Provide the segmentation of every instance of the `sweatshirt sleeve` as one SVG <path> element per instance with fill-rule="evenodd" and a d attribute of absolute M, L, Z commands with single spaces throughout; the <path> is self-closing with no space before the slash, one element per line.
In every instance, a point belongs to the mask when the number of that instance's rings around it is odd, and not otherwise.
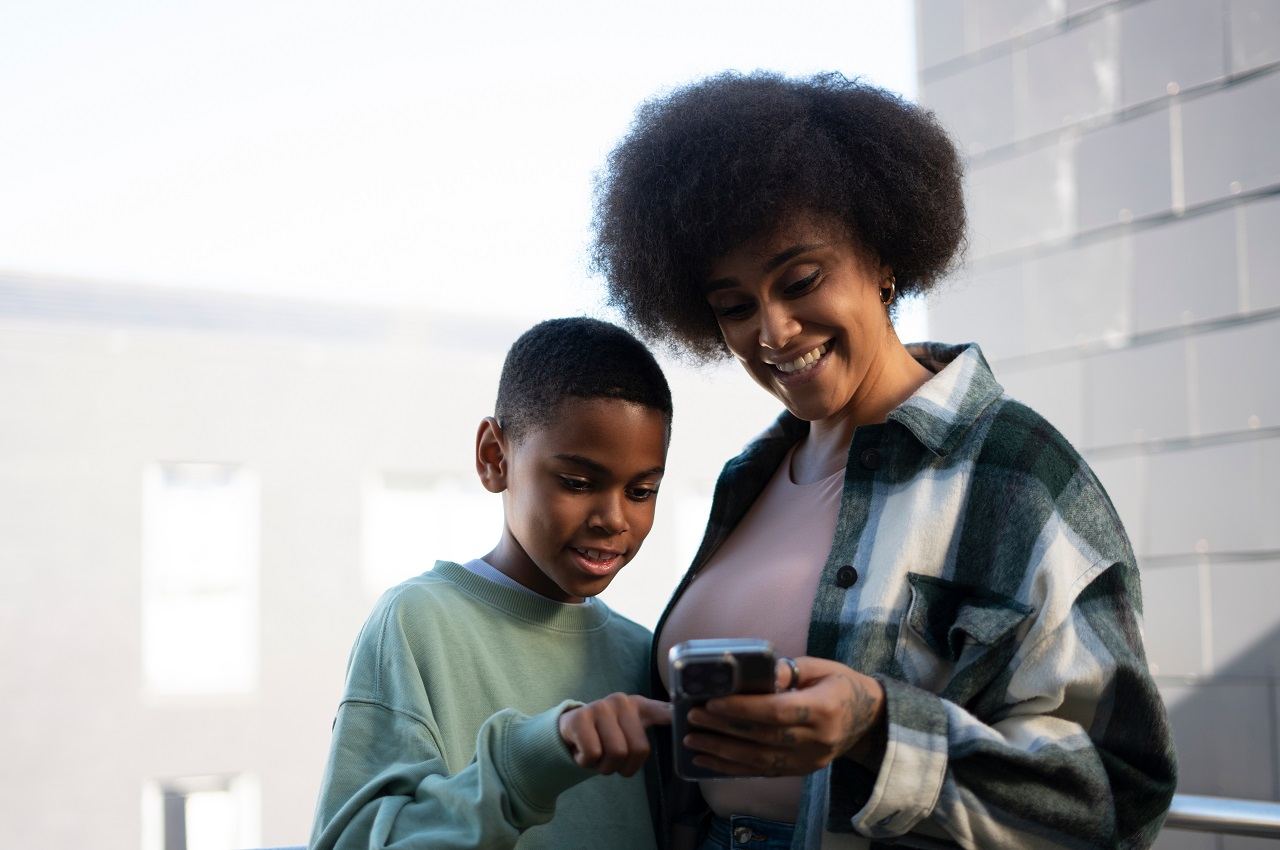
<path fill-rule="evenodd" d="M 574 764 L 558 732 L 558 715 L 577 703 L 567 702 L 532 717 L 507 709 L 492 716 L 479 729 L 476 756 L 465 768 L 451 776 L 427 722 L 374 701 L 348 699 L 339 708 L 310 846 L 314 850 L 413 848 L 511 848 L 524 830 L 551 820 L 558 795 L 593 774 Z"/>
<path fill-rule="evenodd" d="M 532 716 L 508 708 L 491 715 L 478 728 L 474 758 L 451 774 L 433 699 L 422 677 L 448 642 L 424 626 L 441 620 L 439 602 L 430 590 L 403 585 L 384 594 L 358 637 L 350 658 L 345 693 L 338 710 L 312 832 L 312 850 L 440 849 L 512 847 L 523 831 L 551 820 L 558 795 L 594 774 L 577 766 L 559 735 L 558 720 L 562 712 L 581 703 L 567 701 Z"/>

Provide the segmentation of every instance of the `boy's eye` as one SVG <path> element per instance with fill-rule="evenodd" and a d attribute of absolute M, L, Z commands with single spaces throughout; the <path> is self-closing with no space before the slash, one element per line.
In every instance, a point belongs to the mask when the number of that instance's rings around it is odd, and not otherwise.
<path fill-rule="evenodd" d="M 657 495 L 658 489 L 654 487 L 633 487 L 628 490 L 628 496 L 634 501 L 646 501 Z"/>
<path fill-rule="evenodd" d="M 585 479 L 561 475 L 560 479 L 562 486 L 571 491 L 577 492 L 581 492 L 589 490 L 591 486 L 591 482 Z"/>
<path fill-rule="evenodd" d="M 784 295 L 788 297 L 793 297 L 802 295 L 812 289 L 818 278 L 820 273 L 820 269 L 815 269 L 812 273 L 801 279 L 785 286 L 783 290 Z"/>

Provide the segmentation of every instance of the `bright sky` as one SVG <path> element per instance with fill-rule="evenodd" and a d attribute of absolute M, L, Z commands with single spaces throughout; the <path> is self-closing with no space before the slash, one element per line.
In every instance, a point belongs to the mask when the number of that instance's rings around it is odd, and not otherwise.
<path fill-rule="evenodd" d="M 767 68 L 794 74 L 836 69 L 915 97 L 915 46 L 911 0 L 604 2 L 492 3 L 113 0 L 7 0 L 0 8 L 0 271 L 431 307 L 464 314 L 500 312 L 514 318 L 600 310 L 600 287 L 586 272 L 592 178 L 642 100 L 674 85 L 722 70 Z"/>

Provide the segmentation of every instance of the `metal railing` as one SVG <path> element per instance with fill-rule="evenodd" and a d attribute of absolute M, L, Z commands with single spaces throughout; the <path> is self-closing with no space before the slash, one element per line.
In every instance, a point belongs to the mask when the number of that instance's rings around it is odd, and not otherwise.
<path fill-rule="evenodd" d="M 1176 794 L 1162 828 L 1169 830 L 1204 832 L 1223 835 L 1244 836 L 1280 840 L 1280 803 L 1276 802 L 1216 797 L 1186 794 Z M 907 850 L 958 850 L 959 846 L 948 841 L 909 835 L 890 843 Z"/>
<path fill-rule="evenodd" d="M 1275 802 L 1181 794 L 1177 794 L 1174 798 L 1163 828 L 1172 830 L 1206 832 L 1215 834 L 1280 839 L 1280 803 Z M 896 846 L 918 850 L 953 850 L 959 846 L 949 842 L 915 836 L 907 836 L 894 842 Z M 277 848 L 277 850 L 306 850 L 302 847 L 292 848 Z"/>
<path fill-rule="evenodd" d="M 1213 797 L 1187 794 L 1177 794 L 1174 799 L 1165 822 L 1165 829 L 1171 829 L 1214 833 L 1218 834 L 1280 839 L 1280 803 L 1274 802 Z"/>

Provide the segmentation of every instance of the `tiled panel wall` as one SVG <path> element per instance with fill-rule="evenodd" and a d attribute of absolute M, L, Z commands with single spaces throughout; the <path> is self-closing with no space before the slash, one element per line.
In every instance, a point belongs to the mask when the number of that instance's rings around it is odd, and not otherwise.
<path fill-rule="evenodd" d="M 1280 542 L 1280 239 L 1280 4 L 1271 0 L 917 0 L 921 101 L 947 125 L 966 156 L 971 232 L 966 266 L 931 298 L 930 323 L 935 339 L 980 342 L 1009 393 L 1040 410 L 1088 456 L 1125 520 L 1143 569 L 1148 653 L 1175 722 L 1183 791 L 1280 800 Z M 1171 833 L 1161 837 L 1161 848 L 1247 848 L 1253 841 Z"/>

